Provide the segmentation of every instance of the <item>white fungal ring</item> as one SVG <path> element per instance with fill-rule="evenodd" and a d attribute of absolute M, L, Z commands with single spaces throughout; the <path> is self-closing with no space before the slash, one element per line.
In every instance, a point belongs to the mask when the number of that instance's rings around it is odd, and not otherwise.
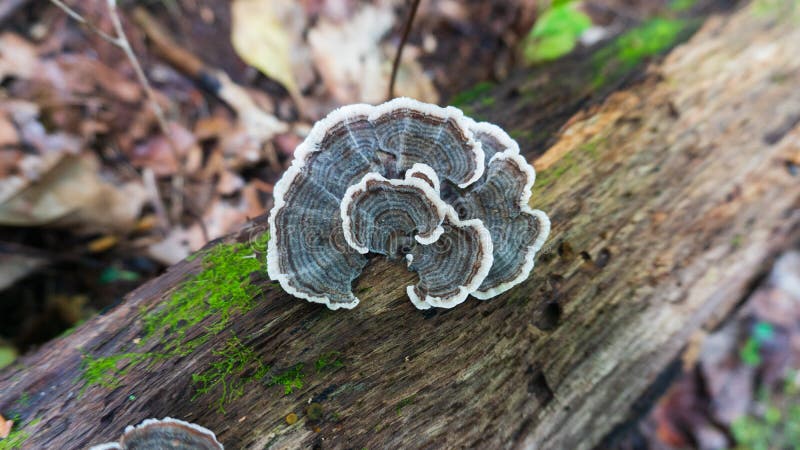
<path fill-rule="evenodd" d="M 432 186 L 438 186 L 438 179 L 429 167 L 415 164 L 415 168 L 407 172 L 405 180 L 387 179 L 377 173 L 368 173 L 360 182 L 349 187 L 346 191 L 340 207 L 340 213 L 345 239 L 350 246 L 360 253 L 365 254 L 371 251 L 364 243 L 364 239 L 357 237 L 353 224 L 354 215 L 363 211 L 364 207 L 363 202 L 368 198 L 382 200 L 386 200 L 388 195 L 399 193 L 401 189 L 406 190 L 410 200 L 419 200 L 430 212 L 427 223 L 423 217 L 408 216 L 418 227 L 422 227 L 423 231 L 414 235 L 414 239 L 421 244 L 427 245 L 436 241 L 444 231 L 441 225 L 448 205 L 439 198 L 439 193 Z M 415 176 L 420 174 L 433 177 L 431 181 Z M 408 211 L 409 207 L 406 203 L 403 208 L 394 208 L 395 210 Z M 385 191 L 381 196 L 380 189 Z M 380 252 L 374 248 L 372 252 Z M 377 218 L 368 218 L 374 221 Z"/>
<path fill-rule="evenodd" d="M 199 425 L 167 417 L 163 419 L 147 419 L 135 426 L 128 425 L 119 441 L 92 446 L 89 450 L 110 450 L 114 449 L 127 450 L 146 448 L 190 448 L 200 450 L 224 450 L 223 446 L 217 439 L 213 432 Z"/>
<path fill-rule="evenodd" d="M 295 150 L 295 160 L 274 189 L 274 206 L 269 215 L 270 234 L 267 261 L 269 276 L 294 296 L 326 305 L 332 309 L 355 307 L 360 300 L 352 293 L 352 284 L 367 263 L 366 254 L 377 253 L 393 258 L 405 257 L 411 270 L 419 272 L 421 282 L 408 288 L 409 296 L 417 308 L 451 307 L 464 301 L 470 294 L 482 299 L 498 295 L 528 278 L 534 259 L 550 232 L 547 215 L 528 206 L 536 172 L 520 155 L 517 143 L 495 125 L 472 121 L 456 108 L 435 106 L 402 97 L 377 106 L 359 104 L 339 108 L 315 124 L 305 141 Z"/>
<path fill-rule="evenodd" d="M 434 261 L 428 265 L 435 270 L 419 271 L 421 280 L 417 285 L 407 286 L 407 294 L 412 303 L 420 309 L 427 309 L 431 307 L 451 308 L 465 301 L 481 284 L 489 272 L 493 259 L 493 247 L 490 234 L 479 219 L 460 220 L 454 209 L 447 204 L 446 211 L 446 224 L 454 229 L 471 233 L 476 237 L 477 248 L 465 254 L 455 254 L 461 258 L 449 254 L 446 261 L 437 261 L 434 254 Z M 438 296 L 423 292 L 421 286 L 426 280 L 428 271 L 436 274 L 435 268 L 441 268 L 443 264 L 448 264 L 464 277 L 460 284 L 454 280 L 450 281 L 452 292 Z M 409 268 L 419 263 L 425 255 L 425 250 L 432 247 L 423 247 L 419 249 L 423 257 L 416 257 L 412 254 L 408 264 Z M 476 254 L 474 261 L 459 265 L 464 256 L 468 257 Z"/>

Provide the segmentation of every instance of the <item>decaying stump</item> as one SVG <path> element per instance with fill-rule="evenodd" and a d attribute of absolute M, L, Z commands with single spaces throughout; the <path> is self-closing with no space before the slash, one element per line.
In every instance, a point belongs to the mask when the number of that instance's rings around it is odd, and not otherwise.
<path fill-rule="evenodd" d="M 529 281 L 486 303 L 472 299 L 454 309 L 419 312 L 407 299 L 404 288 L 414 277 L 401 267 L 375 260 L 355 288 L 362 303 L 352 311 L 337 311 L 291 298 L 266 279 L 263 268 L 266 219 L 260 219 L 130 294 L 122 304 L 49 344 L 1 375 L 0 410 L 5 416 L 19 413 L 25 448 L 78 448 L 115 439 L 126 425 L 151 417 L 171 416 L 198 423 L 214 431 L 227 448 L 450 448 L 461 447 L 590 448 L 628 415 L 633 404 L 679 354 L 694 333 L 713 326 L 733 308 L 776 251 L 800 238 L 800 183 L 795 169 L 800 161 L 800 18 L 758 4 L 727 15 L 710 18 L 692 38 L 632 83 L 572 116 L 543 155 L 528 144 L 544 141 L 528 108 L 541 100 L 528 93 L 547 89 L 549 81 L 539 76 L 515 77 L 494 92 L 493 104 L 478 111 L 479 118 L 499 122 L 517 138 L 540 173 L 530 205 L 549 213 L 554 228 Z M 600 69 L 582 75 L 591 91 L 602 90 L 609 72 Z"/>

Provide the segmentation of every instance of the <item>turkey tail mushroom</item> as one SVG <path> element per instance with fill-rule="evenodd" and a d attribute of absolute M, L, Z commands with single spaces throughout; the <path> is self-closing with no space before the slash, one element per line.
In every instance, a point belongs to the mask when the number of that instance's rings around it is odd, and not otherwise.
<path fill-rule="evenodd" d="M 401 97 L 377 106 L 359 104 L 339 108 L 315 124 L 305 141 L 296 149 L 294 162 L 274 188 L 275 203 L 269 217 L 270 236 L 267 260 L 269 276 L 294 296 L 326 305 L 331 309 L 355 307 L 360 300 L 352 293 L 352 285 L 367 263 L 367 253 L 380 254 L 394 259 L 405 257 L 409 269 L 418 273 L 421 281 L 407 290 L 416 308 L 451 307 L 464 301 L 470 294 L 482 300 L 500 294 L 526 279 L 532 270 L 534 258 L 550 231 L 547 215 L 527 206 L 535 176 L 533 168 L 519 154 L 518 144 L 496 125 L 472 121 L 456 108 L 432 105 Z"/>
<path fill-rule="evenodd" d="M 135 426 L 128 426 L 118 442 L 112 442 L 93 446 L 88 450 L 125 450 L 148 449 L 179 450 L 224 450 L 223 446 L 216 438 L 213 432 L 199 425 L 167 417 L 161 420 L 155 419 L 148 419 Z"/>

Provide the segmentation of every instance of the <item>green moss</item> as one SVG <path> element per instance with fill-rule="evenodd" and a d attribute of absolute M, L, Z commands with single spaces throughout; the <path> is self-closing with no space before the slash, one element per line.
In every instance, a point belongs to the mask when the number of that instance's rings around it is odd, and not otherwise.
<path fill-rule="evenodd" d="M 689 27 L 690 23 L 686 21 L 677 19 L 655 18 L 620 35 L 610 44 L 595 54 L 593 58 L 597 68 L 593 83 L 595 88 L 599 87 L 631 70 L 648 57 L 659 54 L 672 47 Z"/>
<path fill-rule="evenodd" d="M 600 147 L 605 144 L 606 140 L 605 136 L 598 136 L 600 135 L 594 137 L 579 147 L 580 150 L 586 153 L 593 159 L 599 158 L 600 152 Z"/>
<path fill-rule="evenodd" d="M 25 442 L 30 436 L 30 432 L 28 429 L 36 426 L 41 420 L 39 417 L 26 424 L 22 429 L 14 430 L 5 438 L 0 441 L 0 450 L 8 450 L 21 448 Z"/>
<path fill-rule="evenodd" d="M 144 318 L 144 336 L 138 344 L 143 345 L 155 338 L 162 339 L 162 352 L 158 354 L 127 352 L 109 356 L 97 357 L 85 356 L 81 378 L 85 381 L 84 389 L 96 385 L 112 388 L 118 386 L 126 373 L 143 361 L 157 357 L 187 356 L 214 336 L 226 329 L 232 316 L 249 311 L 255 304 L 255 300 L 261 292 L 259 287 L 251 282 L 251 274 L 264 270 L 263 259 L 269 237 L 266 232 L 249 243 L 221 244 L 197 255 L 202 255 L 202 270 L 182 283 L 168 298 L 153 311 L 142 311 Z M 216 318 L 197 337 L 186 339 L 186 332 L 211 316 Z M 120 368 L 122 361 L 128 362 Z"/>
<path fill-rule="evenodd" d="M 581 34 L 592 25 L 590 17 L 578 9 L 568 1 L 552 6 L 539 17 L 523 43 L 523 53 L 527 62 L 534 63 L 557 59 L 570 52 L 574 49 Z"/>
<path fill-rule="evenodd" d="M 258 258 L 253 251 L 265 247 L 268 236 L 265 232 L 254 244 L 244 243 L 224 244 L 213 247 L 203 258 L 203 270 L 185 283 L 173 293 L 164 306 L 146 316 L 144 321 L 146 340 L 161 332 L 165 335 L 172 335 L 167 344 L 167 351 L 173 350 L 179 354 L 188 354 L 208 339 L 226 328 L 233 313 L 244 313 L 253 308 L 255 299 L 260 293 L 260 288 L 250 282 L 250 274 L 263 269 L 262 258 Z M 212 315 L 217 317 L 213 323 L 205 329 L 207 333 L 195 340 L 183 342 L 186 331 Z"/>
<path fill-rule="evenodd" d="M 359 289 L 357 293 L 357 294 L 361 295 L 366 293 L 370 291 L 373 288 L 370 286 L 366 287 L 364 287 Z"/>
<path fill-rule="evenodd" d="M 415 394 L 401 400 L 397 405 L 396 410 L 396 414 L 400 415 L 402 411 L 402 409 L 409 405 L 413 404 L 415 400 L 416 394 Z"/>
<path fill-rule="evenodd" d="M 537 178 L 534 187 L 536 189 L 541 189 L 549 185 L 576 166 L 577 162 L 577 159 L 573 153 L 569 152 L 553 165 L 547 169 L 537 173 Z"/>
<path fill-rule="evenodd" d="M 783 22 L 800 23 L 800 0 L 755 0 L 752 5 L 754 14 L 759 17 L 773 19 L 778 19 Z"/>
<path fill-rule="evenodd" d="M 194 374 L 191 379 L 197 387 L 193 400 L 216 389 L 221 390 L 217 402 L 218 409 L 221 413 L 225 412 L 225 405 L 242 396 L 246 385 L 251 382 L 263 379 L 269 370 L 268 366 L 264 365 L 252 349 L 244 345 L 236 335 L 227 340 L 224 346 L 220 349 L 211 351 L 214 355 L 220 357 L 219 361 L 214 362 L 207 370 L 200 374 Z"/>
<path fill-rule="evenodd" d="M 315 363 L 316 372 L 319 373 L 328 370 L 334 370 L 340 368 L 344 365 L 340 359 L 340 352 L 336 351 L 332 351 L 324 354 L 319 357 Z"/>
<path fill-rule="evenodd" d="M 285 371 L 277 375 L 272 377 L 267 386 L 283 385 L 284 389 L 284 394 L 287 395 L 292 393 L 295 389 L 299 389 L 303 387 L 303 379 L 305 375 L 302 371 L 304 365 L 300 363 Z"/>
<path fill-rule="evenodd" d="M 800 386 L 797 382 L 798 378 L 796 373 L 790 371 L 786 376 L 782 387 L 771 393 L 766 387 L 759 388 L 758 401 L 758 407 L 752 408 L 753 412 L 735 419 L 731 426 L 731 431 L 736 443 L 735 450 L 797 449 L 800 444 L 800 394 Z"/>
<path fill-rule="evenodd" d="M 762 347 L 770 342 L 774 337 L 774 327 L 770 322 L 759 321 L 754 324 L 750 334 L 739 352 L 740 360 L 747 365 L 755 367 L 760 365 L 762 361 L 761 352 Z"/>
<path fill-rule="evenodd" d="M 606 136 L 602 135 L 597 135 L 582 145 L 575 151 L 571 151 L 566 154 L 552 166 L 547 169 L 537 173 L 536 183 L 534 187 L 540 189 L 550 184 L 586 160 L 586 155 L 592 159 L 596 159 L 600 157 L 601 148 L 607 141 Z"/>
<path fill-rule="evenodd" d="M 692 8 L 696 4 L 696 0 L 673 0 L 669 3 L 668 7 L 671 11 L 678 12 L 686 11 Z"/>
<path fill-rule="evenodd" d="M 16 401 L 15 403 L 21 407 L 24 408 L 30 406 L 30 394 L 26 391 L 21 394 L 21 395 Z"/>
<path fill-rule="evenodd" d="M 130 352 L 104 357 L 92 357 L 85 354 L 82 363 L 82 368 L 81 379 L 85 382 L 83 387 L 82 392 L 89 387 L 95 385 L 113 389 L 121 384 L 121 378 L 125 376 L 130 370 L 145 359 L 149 359 L 152 355 L 148 353 L 141 353 Z"/>
<path fill-rule="evenodd" d="M 483 81 L 481 81 L 471 88 L 455 95 L 450 102 L 451 105 L 464 108 L 463 107 L 472 103 L 486 94 L 494 87 L 494 83 Z"/>
<path fill-rule="evenodd" d="M 678 35 L 685 25 L 682 21 L 658 18 L 649 21 L 639 27 L 635 28 L 624 34 L 617 39 L 617 44 L 619 47 L 619 58 L 629 66 L 636 65 L 646 57 L 657 54 L 669 48 L 676 39 Z"/>
<path fill-rule="evenodd" d="M 74 324 L 70 327 L 63 331 L 58 337 L 59 338 L 63 338 L 68 336 L 75 332 L 86 320 L 87 319 L 80 319 Z"/>

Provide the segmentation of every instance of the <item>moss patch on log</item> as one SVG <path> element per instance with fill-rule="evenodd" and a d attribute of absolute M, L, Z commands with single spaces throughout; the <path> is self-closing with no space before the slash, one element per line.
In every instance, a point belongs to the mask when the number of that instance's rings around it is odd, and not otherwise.
<path fill-rule="evenodd" d="M 202 373 L 192 375 L 192 381 L 198 386 L 193 400 L 202 395 L 208 393 L 217 388 L 221 390 L 217 403 L 218 411 L 225 414 L 225 405 L 242 396 L 244 392 L 244 388 L 248 383 L 261 380 L 266 376 L 270 369 L 268 365 L 263 364 L 252 348 L 243 344 L 237 336 L 231 336 L 220 349 L 213 350 L 212 354 L 221 358 L 212 364 L 207 370 Z"/>
<path fill-rule="evenodd" d="M 90 387 L 96 385 L 111 389 L 115 388 L 121 384 L 121 379 L 134 367 L 145 360 L 151 359 L 153 355 L 148 353 L 127 352 L 115 355 L 102 357 L 91 357 L 85 354 L 83 361 L 81 379 L 84 383 L 81 393 Z"/>
<path fill-rule="evenodd" d="M 343 363 L 340 358 L 341 353 L 337 351 L 333 351 L 324 354 L 319 357 L 315 363 L 316 372 L 319 373 L 330 370 L 334 370 L 343 367 Z"/>
<path fill-rule="evenodd" d="M 29 422 L 19 429 L 13 430 L 7 437 L 0 440 L 0 450 L 8 450 L 22 448 L 25 442 L 31 435 L 30 428 L 34 427 L 42 420 L 38 418 Z M 19 422 L 19 418 L 14 418 L 15 422 Z"/>
<path fill-rule="evenodd" d="M 271 379 L 268 383 L 268 386 L 280 385 L 284 387 L 284 394 L 289 395 L 296 389 L 302 388 L 304 384 L 303 381 L 305 375 L 303 371 L 304 363 L 300 363 L 276 375 L 271 377 Z"/>
<path fill-rule="evenodd" d="M 144 312 L 144 336 L 137 342 L 140 347 L 156 338 L 163 340 L 163 350 L 157 353 L 131 351 L 108 356 L 98 356 L 84 355 L 81 379 L 85 382 L 82 391 L 94 385 L 113 388 L 121 384 L 121 379 L 133 368 L 143 362 L 163 358 L 188 355 L 211 338 L 226 329 L 232 316 L 245 313 L 255 307 L 255 299 L 261 294 L 261 288 L 251 281 L 252 274 L 263 270 L 267 244 L 270 235 L 264 233 L 252 241 L 245 243 L 219 244 L 196 256 L 202 256 L 203 269 L 180 285 L 170 296 L 168 300 L 157 306 L 155 310 Z M 205 327 L 200 334 L 187 340 L 187 332 L 213 315 L 214 322 Z"/>
<path fill-rule="evenodd" d="M 593 60 L 596 68 L 592 85 L 596 90 L 611 81 L 619 79 L 625 74 L 632 70 L 647 58 L 660 54 L 673 47 L 690 33 L 694 31 L 701 23 L 697 20 L 690 20 L 663 18 L 654 18 L 622 34 L 614 39 L 612 43 L 595 53 Z"/>
<path fill-rule="evenodd" d="M 251 243 L 224 244 L 213 247 L 202 257 L 203 270 L 185 283 L 172 294 L 164 306 L 146 315 L 144 320 L 145 336 L 142 343 L 163 332 L 163 337 L 170 339 L 164 343 L 168 353 L 183 355 L 190 353 L 209 338 L 227 328 L 231 316 L 236 313 L 244 313 L 253 308 L 255 299 L 261 292 L 260 287 L 252 283 L 250 278 L 252 273 L 264 269 L 263 259 L 269 237 L 266 232 Z M 189 340 L 185 340 L 186 331 L 213 315 L 216 319 L 214 323 L 204 328 L 206 332 L 199 337 Z"/>

